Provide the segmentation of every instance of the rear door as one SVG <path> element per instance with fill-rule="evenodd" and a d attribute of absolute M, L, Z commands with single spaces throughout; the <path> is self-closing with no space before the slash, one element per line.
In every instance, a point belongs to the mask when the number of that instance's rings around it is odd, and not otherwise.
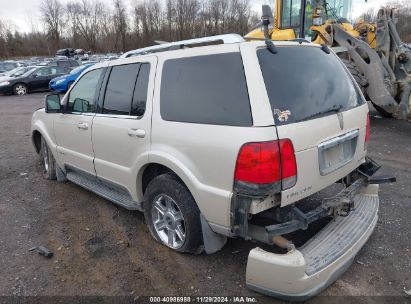
<path fill-rule="evenodd" d="M 98 112 L 93 123 L 92 138 L 95 157 L 94 161 L 96 172 L 98 177 L 126 188 L 131 194 L 135 193 L 137 170 L 141 165 L 147 161 L 150 147 L 152 100 L 154 85 L 154 78 L 157 58 L 152 56 L 140 59 L 137 63 L 135 58 L 131 59 L 120 65 L 114 65 L 109 68 L 106 81 L 102 89 Z"/>
<path fill-rule="evenodd" d="M 314 46 L 293 45 L 277 47 L 278 51 L 275 55 L 266 48 L 258 49 L 257 54 L 270 102 L 279 139 L 291 139 L 295 151 L 297 166 L 297 181 L 294 187 L 282 191 L 282 204 L 284 205 L 297 201 L 330 185 L 348 174 L 360 165 L 365 156 L 365 131 L 368 108 L 357 86 L 340 61 L 333 53 L 327 54 L 318 47 Z"/>
<path fill-rule="evenodd" d="M 45 87 L 48 87 L 49 76 L 48 76 L 50 72 L 49 67 L 43 67 L 38 69 L 33 73 L 30 76 L 27 83 L 29 90 L 36 90 L 43 89 L 46 82 L 47 84 Z"/>

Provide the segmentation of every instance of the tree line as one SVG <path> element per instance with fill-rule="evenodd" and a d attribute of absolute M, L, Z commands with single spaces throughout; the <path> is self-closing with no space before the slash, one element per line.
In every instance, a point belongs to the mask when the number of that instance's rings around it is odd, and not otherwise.
<path fill-rule="evenodd" d="M 98 0 L 42 0 L 39 7 L 41 31 L 36 21 L 30 20 L 31 29 L 29 33 L 20 33 L 12 23 L 0 20 L 0 58 L 6 58 L 22 56 L 53 56 L 57 49 L 69 47 L 80 48 L 94 52 L 119 52 L 142 47 L 153 44 L 155 40 L 172 41 L 228 33 L 246 34 L 260 19 L 260 12 L 253 11 L 250 0 L 136 0 L 130 7 L 126 7 L 123 0 L 112 0 L 112 7 Z M 397 8 L 396 13 L 398 20 L 397 28 L 402 38 L 405 42 L 411 43 L 411 6 L 407 0 L 392 5 Z M 362 17 L 368 21 L 375 21 L 377 9 L 365 13 Z"/>
<path fill-rule="evenodd" d="M 123 0 L 113 0 L 111 7 L 97 0 L 73 0 L 67 1 L 57 0 L 42 0 L 39 10 L 41 18 L 42 32 L 34 25 L 29 33 L 22 33 L 10 24 L 0 20 L 0 57 L 53 55 L 57 49 L 69 47 L 80 48 L 94 52 L 119 52 L 151 45 L 155 40 L 170 41 L 228 33 L 246 34 L 259 20 L 259 13 L 252 10 L 250 0 L 136 0 L 131 7 L 126 7 Z"/>
<path fill-rule="evenodd" d="M 409 0 L 405 0 L 401 1 L 395 1 L 390 3 L 385 6 L 388 8 L 395 8 L 395 17 L 397 20 L 396 26 L 402 40 L 407 43 L 411 43 L 411 5 Z M 361 18 L 367 22 L 375 23 L 377 20 L 377 16 L 379 8 L 375 8 L 377 9 L 372 9 L 363 14 Z"/>

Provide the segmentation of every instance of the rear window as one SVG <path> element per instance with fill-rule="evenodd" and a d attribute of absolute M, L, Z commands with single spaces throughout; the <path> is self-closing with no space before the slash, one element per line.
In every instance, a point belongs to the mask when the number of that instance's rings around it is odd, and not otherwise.
<path fill-rule="evenodd" d="M 164 63 L 161 86 L 161 95 L 160 110 L 163 120 L 193 123 L 238 126 L 252 126 L 252 120 L 247 87 L 240 53 L 227 53 L 176 59 L 168 60 Z"/>
<path fill-rule="evenodd" d="M 337 57 L 332 54 L 327 54 L 317 47 L 278 47 L 278 54 L 273 54 L 267 49 L 261 49 L 257 51 L 258 57 L 276 124 L 280 125 L 312 119 L 341 112 L 355 107 L 363 103 L 361 94 L 354 85 L 350 77 Z"/>

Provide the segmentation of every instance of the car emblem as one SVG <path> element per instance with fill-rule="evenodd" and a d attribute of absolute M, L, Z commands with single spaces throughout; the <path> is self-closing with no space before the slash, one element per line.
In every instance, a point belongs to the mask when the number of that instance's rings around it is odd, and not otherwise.
<path fill-rule="evenodd" d="M 343 114 L 341 113 L 337 113 L 337 116 L 339 121 L 340 129 L 343 130 L 344 128 L 344 121 Z"/>

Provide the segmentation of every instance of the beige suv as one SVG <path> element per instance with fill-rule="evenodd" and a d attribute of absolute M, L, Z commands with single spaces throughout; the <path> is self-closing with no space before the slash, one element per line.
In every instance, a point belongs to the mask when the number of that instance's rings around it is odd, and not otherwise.
<path fill-rule="evenodd" d="M 270 245 L 276 253 L 257 248 L 250 251 L 247 267 L 247 286 L 260 292 L 279 297 L 303 299 L 312 296 L 328 286 L 345 270 L 371 234 L 377 222 L 379 181 L 370 177 L 379 167 L 365 156 L 370 131 L 367 105 L 357 85 L 340 60 L 330 49 L 303 42 L 245 41 L 238 35 L 224 35 L 160 45 L 127 53 L 119 60 L 96 64 L 85 71 L 62 99 L 57 95 L 47 95 L 45 108 L 34 112 L 32 120 L 32 136 L 34 145 L 44 164 L 44 175 L 46 179 L 68 180 L 128 209 L 142 211 L 153 236 L 157 241 L 177 251 L 196 253 L 213 253 L 222 248 L 228 237 L 238 237 Z M 283 235 L 308 227 L 313 222 L 323 218 L 334 219 L 300 248 Z M 334 184 L 340 185 L 339 192 L 307 210 L 300 201 Z"/>

